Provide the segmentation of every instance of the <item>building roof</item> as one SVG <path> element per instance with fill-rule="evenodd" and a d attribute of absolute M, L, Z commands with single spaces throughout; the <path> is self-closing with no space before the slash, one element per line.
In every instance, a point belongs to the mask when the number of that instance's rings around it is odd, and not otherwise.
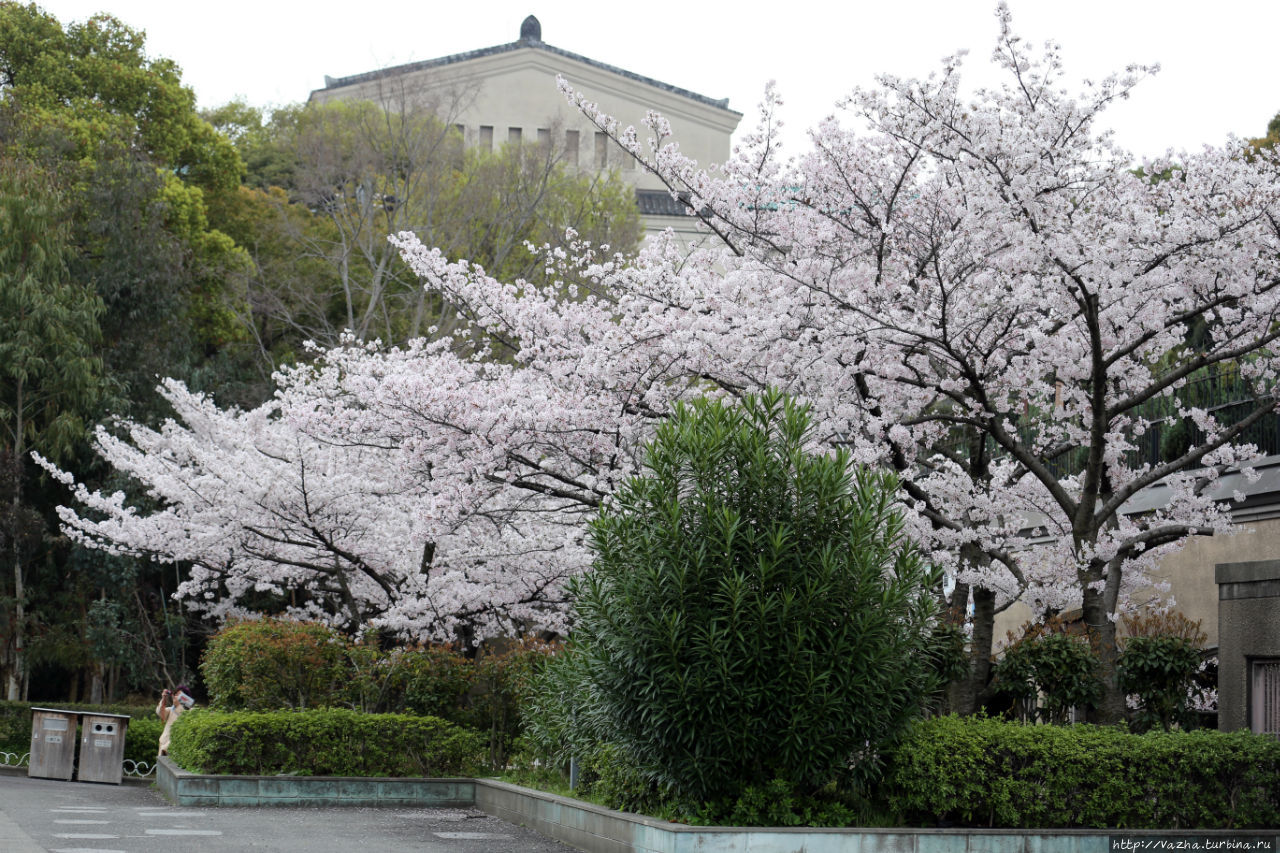
<path fill-rule="evenodd" d="M 668 190 L 653 190 L 637 189 L 636 194 L 637 205 L 640 215 L 645 217 L 658 216 L 692 216 L 693 212 L 687 200 L 674 197 Z"/>
<path fill-rule="evenodd" d="M 391 67 L 339 78 L 325 75 L 325 89 L 330 90 L 428 69 L 442 67 L 475 59 L 526 49 L 539 50 L 585 64 L 714 108 L 718 108 L 737 116 L 742 114 L 729 109 L 727 98 L 715 99 L 675 86 L 547 44 L 541 39 L 541 27 L 536 17 L 530 15 L 522 22 L 519 40 L 514 42 Z"/>
<path fill-rule="evenodd" d="M 1268 519 L 1280 518 L 1280 455 L 1269 455 L 1250 461 L 1247 466 L 1254 472 L 1248 478 L 1237 466 L 1223 473 L 1205 489 L 1205 496 L 1222 503 L 1229 503 L 1230 521 L 1241 524 Z M 1140 516 L 1162 508 L 1170 503 L 1171 491 L 1167 481 L 1161 480 L 1140 490 L 1120 507 L 1120 514 Z M 1055 537 L 1045 530 L 1046 515 L 1030 513 L 1023 517 L 1024 532 L 1031 533 L 1036 542 L 1050 542 Z M 1244 500 L 1236 500 L 1237 493 Z"/>

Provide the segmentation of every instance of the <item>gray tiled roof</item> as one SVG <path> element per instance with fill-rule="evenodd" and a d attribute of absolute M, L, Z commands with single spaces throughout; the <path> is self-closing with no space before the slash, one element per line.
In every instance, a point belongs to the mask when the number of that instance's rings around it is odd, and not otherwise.
<path fill-rule="evenodd" d="M 689 205 L 685 201 L 672 197 L 671 193 L 665 190 L 649 190 L 637 189 L 636 198 L 638 210 L 641 216 L 692 216 L 692 211 Z"/>
<path fill-rule="evenodd" d="M 742 115 L 728 108 L 728 98 L 715 99 L 567 51 L 541 41 L 540 27 L 529 28 L 527 19 L 522 28 L 522 38 L 514 42 L 417 62 L 410 63 L 339 78 L 325 76 L 325 89 L 329 90 L 428 69 L 441 67 L 479 58 L 525 49 L 540 50 L 592 66 L 691 100 L 704 105 L 724 110 L 735 115 Z"/>

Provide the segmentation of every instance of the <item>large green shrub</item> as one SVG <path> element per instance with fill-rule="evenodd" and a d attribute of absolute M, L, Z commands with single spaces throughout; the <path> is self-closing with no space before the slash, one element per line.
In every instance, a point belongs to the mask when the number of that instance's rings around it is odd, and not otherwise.
<path fill-rule="evenodd" d="M 857 781 L 874 771 L 876 755 L 917 712 L 930 689 L 926 651 L 934 624 L 933 574 L 907 538 L 894 504 L 897 486 L 891 476 L 851 467 L 847 454 L 820 455 L 808 452 L 811 427 L 807 409 L 773 391 L 734 406 L 711 400 L 678 407 L 647 448 L 645 475 L 629 481 L 592 527 L 593 567 L 574 587 L 577 613 L 574 654 L 581 654 L 591 695 L 582 700 L 604 740 L 615 742 L 630 765 L 681 801 L 734 800 L 746 786 L 764 787 L 779 778 L 801 793 L 819 789 L 844 772 Z"/>
<path fill-rule="evenodd" d="M 1224 733 L 1212 731 L 1131 734 L 1119 729 L 1081 725 L 1067 727 L 1023 724 L 987 718 L 949 716 L 916 722 L 890 758 L 879 792 L 903 825 L 934 825 L 940 821 L 964 825 L 1021 828 L 1089 827 L 1096 828 L 1255 828 L 1280 826 L 1280 740 L 1244 732 Z"/>
<path fill-rule="evenodd" d="M 274 774 L 401 777 L 473 775 L 485 766 L 485 742 L 479 734 L 438 718 L 407 715 L 367 714 L 341 709 L 294 712 L 224 712 L 197 710 L 183 715 L 174 723 L 170 756 L 181 768 L 204 773 L 267 775 Z"/>
<path fill-rule="evenodd" d="M 217 706 L 231 709 L 264 710 L 283 708 L 301 709 L 342 705 L 349 686 L 343 641 L 324 625 L 272 619 L 232 623 L 210 640 L 199 668 L 212 702 Z"/>

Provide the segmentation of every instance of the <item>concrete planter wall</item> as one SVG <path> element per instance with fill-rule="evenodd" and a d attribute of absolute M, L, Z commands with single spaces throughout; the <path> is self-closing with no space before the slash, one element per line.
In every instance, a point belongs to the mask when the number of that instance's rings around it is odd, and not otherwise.
<path fill-rule="evenodd" d="M 1280 831 L 1206 831 L 1150 830 L 1125 833 L 1094 830 L 852 829 L 695 827 L 607 809 L 591 804 L 492 780 L 450 779 L 377 779 L 365 778 L 213 776 L 188 773 L 162 757 L 157 768 L 157 785 L 169 801 L 185 806 L 208 805 L 387 805 L 403 807 L 477 807 L 487 813 L 591 853 L 909 853 L 1140 853 L 1144 851 L 1229 851 L 1245 849 L 1220 842 L 1263 842 L 1251 848 L 1255 853 L 1280 853 Z M 1122 847 L 1112 842 L 1128 839 L 1132 846 Z"/>
<path fill-rule="evenodd" d="M 448 807 L 471 806 L 475 801 L 475 782 L 471 779 L 416 779 L 395 778 L 203 775 L 187 772 L 165 757 L 160 757 L 156 772 L 156 784 L 166 798 L 179 806 L 389 806 Z"/>
<path fill-rule="evenodd" d="M 859 829 L 693 827 L 610 810 L 582 802 L 491 780 L 476 780 L 476 806 L 491 815 L 521 825 L 591 853 L 623 853 L 630 850 L 645 853 L 1114 853 L 1206 851 L 1205 840 L 1263 840 L 1256 853 L 1277 853 L 1280 831 L 1226 831 L 1140 830 L 1127 833 L 1090 830 L 946 829 Z M 1112 846 L 1112 839 L 1140 839 L 1158 843 L 1126 847 Z M 1175 844 L 1180 841 L 1190 842 L 1179 849 Z M 1218 851 L 1242 849 L 1219 846 Z"/>

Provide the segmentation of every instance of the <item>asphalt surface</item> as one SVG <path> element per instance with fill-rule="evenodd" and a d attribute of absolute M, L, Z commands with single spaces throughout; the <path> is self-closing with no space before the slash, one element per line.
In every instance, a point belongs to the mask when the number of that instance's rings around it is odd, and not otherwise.
<path fill-rule="evenodd" d="M 574 849 L 473 809 L 241 807 L 173 807 L 153 788 L 128 783 L 119 786 L 37 779 L 0 772 L 0 853 L 237 853 L 241 851 L 277 851 L 281 853 L 363 853 L 367 851 L 423 851 L 427 853 L 567 853 Z"/>

